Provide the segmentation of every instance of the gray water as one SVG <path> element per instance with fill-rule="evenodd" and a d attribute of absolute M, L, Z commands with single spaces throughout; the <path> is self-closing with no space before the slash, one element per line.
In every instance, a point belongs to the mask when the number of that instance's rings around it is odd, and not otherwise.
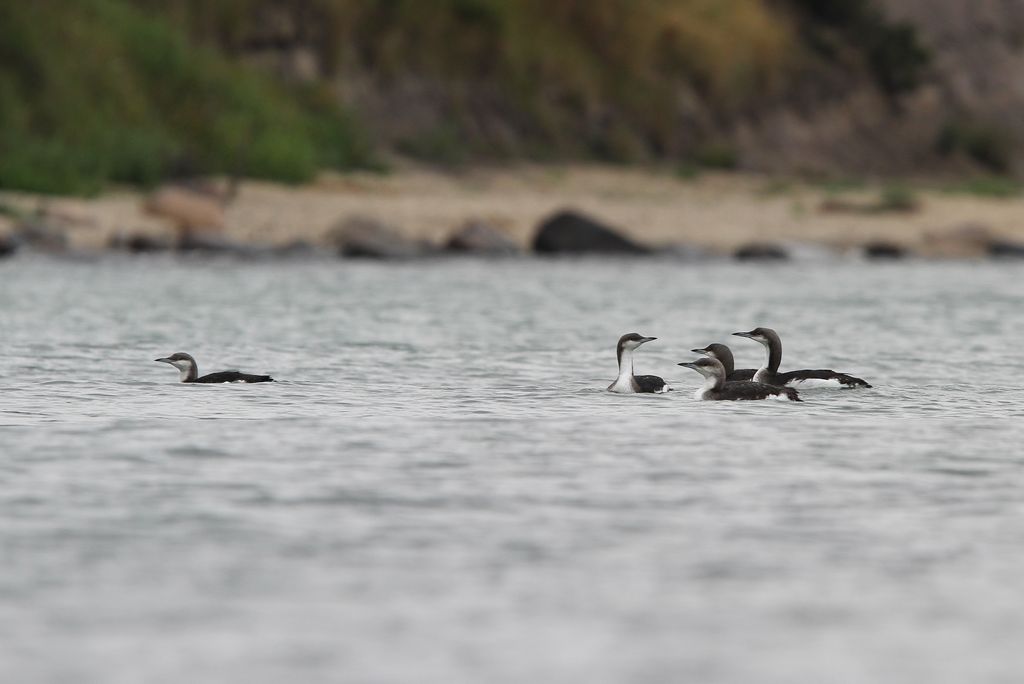
<path fill-rule="evenodd" d="M 0 268 L 0 682 L 488 682 L 780 682 L 1020 682 L 1024 676 L 1024 510 L 1023 267 L 1010 264 L 807 264 L 774 267 L 639 261 L 445 261 L 407 264 L 186 262 L 108 259 L 83 264 L 20 257 Z M 757 324 L 778 328 L 786 344 L 783 368 L 834 367 L 871 380 L 871 391 L 806 390 L 804 403 L 694 401 L 699 376 L 674 364 L 695 357 L 687 351 Z M 629 330 L 660 338 L 637 352 L 637 372 L 663 375 L 679 390 L 666 396 L 618 396 L 603 391 L 615 374 L 614 341 Z M 190 351 L 205 372 L 232 368 L 274 374 L 277 384 L 188 386 L 155 357 Z M 758 365 L 762 349 L 750 340 L 731 338 L 741 368 Z"/>

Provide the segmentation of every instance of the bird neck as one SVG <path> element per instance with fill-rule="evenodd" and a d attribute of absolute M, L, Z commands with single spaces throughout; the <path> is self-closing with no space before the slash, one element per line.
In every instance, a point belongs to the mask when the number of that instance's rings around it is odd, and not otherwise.
<path fill-rule="evenodd" d="M 618 359 L 619 369 L 618 380 L 621 381 L 633 377 L 633 350 L 620 349 L 618 353 Z"/>
<path fill-rule="evenodd" d="M 175 362 L 175 367 L 178 368 L 180 375 L 180 381 L 184 383 L 196 381 L 198 374 L 198 369 L 197 364 L 193 361 L 184 360 L 182 361 Z"/>
<path fill-rule="evenodd" d="M 735 368 L 734 358 L 731 352 L 723 349 L 716 352 L 715 356 L 722 364 L 725 370 L 726 376 L 727 376 L 733 372 Z"/>
<path fill-rule="evenodd" d="M 777 340 L 768 340 L 766 347 L 767 354 L 766 363 L 761 369 L 776 373 L 780 367 L 782 355 L 782 348 L 781 341 Z"/>

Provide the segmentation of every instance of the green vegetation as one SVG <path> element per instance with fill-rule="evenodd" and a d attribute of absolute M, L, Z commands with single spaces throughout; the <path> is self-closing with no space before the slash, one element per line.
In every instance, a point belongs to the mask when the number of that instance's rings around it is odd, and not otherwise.
<path fill-rule="evenodd" d="M 812 185 L 818 185 L 824 193 L 829 196 L 835 196 L 847 193 L 862 191 L 868 188 L 868 183 L 864 178 L 848 177 L 837 177 L 833 178 L 828 176 L 821 178 L 813 178 L 809 179 Z"/>
<path fill-rule="evenodd" d="M 895 213 L 907 213 L 917 211 L 921 206 L 918 187 L 903 182 L 890 183 L 879 186 L 864 179 L 848 178 L 811 182 L 811 186 L 819 188 L 823 194 L 823 198 L 819 206 L 820 210 L 832 213 L 870 214 Z M 875 195 L 874 199 L 869 198 L 871 194 Z"/>
<path fill-rule="evenodd" d="M 315 26 L 323 29 L 316 44 L 320 62 L 329 73 L 372 73 L 383 88 L 400 83 L 425 84 L 450 119 L 444 128 L 425 120 L 422 131 L 399 141 L 402 150 L 420 157 L 440 153 L 444 159 L 472 156 L 496 158 L 525 155 L 541 159 L 580 156 L 615 162 L 692 155 L 699 143 L 678 119 L 678 94 L 683 91 L 726 117 L 780 91 L 797 51 L 789 15 L 770 8 L 759 0 L 368 0 L 309 0 L 309 15 L 316 16 Z M 205 43 L 241 50 L 245 36 L 260 25 L 264 0 L 236 0 L 211 3 L 198 0 L 142 0 L 156 10 L 168 11 Z"/>
<path fill-rule="evenodd" d="M 930 61 L 930 53 L 920 42 L 912 26 L 901 23 L 889 23 L 872 0 L 790 0 L 791 4 L 801 11 L 808 20 L 803 27 L 808 41 L 820 54 L 834 60 L 841 59 L 851 46 L 859 46 L 876 81 L 885 92 L 895 95 L 913 90 L 919 84 Z"/>
<path fill-rule="evenodd" d="M 946 125 L 939 134 L 935 144 L 937 152 L 945 156 L 964 155 L 989 171 L 996 174 L 1006 174 L 1011 170 L 1013 145 L 1010 136 L 1002 129 L 970 121 L 955 121 Z"/>
<path fill-rule="evenodd" d="M 23 217 L 21 212 L 15 207 L 0 201 L 0 217 L 3 217 L 15 219 L 20 219 Z"/>
<path fill-rule="evenodd" d="M 679 180 L 686 181 L 694 181 L 701 177 L 702 169 L 695 163 L 688 161 L 684 161 L 676 166 L 674 170 L 674 174 Z"/>
<path fill-rule="evenodd" d="M 418 134 L 398 141 L 396 146 L 398 151 L 413 158 L 452 168 L 462 166 L 468 159 L 468 151 L 457 129 L 449 124 L 442 124 Z"/>
<path fill-rule="evenodd" d="M 293 182 L 309 180 L 318 169 L 375 166 L 374 149 L 352 115 L 339 104 L 353 73 L 373 93 L 401 93 L 410 106 L 394 113 L 400 131 L 383 132 L 391 118 L 364 122 L 387 144 L 403 154 L 454 167 L 476 158 L 582 158 L 621 162 L 656 159 L 695 168 L 732 169 L 743 165 L 729 125 L 769 102 L 781 103 L 807 75 L 809 64 L 847 74 L 873 74 L 882 89 L 894 95 L 913 88 L 929 58 L 909 26 L 887 24 L 871 0 L 335 0 L 276 3 L 268 0 L 77 0 L 73 2 L 0 2 L 0 186 L 48 192 L 91 193 L 114 181 L 150 186 L 168 177 L 196 174 L 234 174 Z M 297 46 L 316 63 L 311 77 L 298 87 L 244 65 L 254 51 L 280 55 Z"/>
<path fill-rule="evenodd" d="M 951 193 L 975 195 L 980 197 L 997 198 L 1009 198 L 1020 197 L 1024 190 L 1020 182 L 1007 176 L 979 176 L 945 187 L 944 190 Z"/>
<path fill-rule="evenodd" d="M 789 178 L 780 176 L 768 179 L 758 190 L 758 194 L 768 197 L 784 196 L 792 193 L 796 186 L 795 182 Z"/>
<path fill-rule="evenodd" d="M 706 142 L 697 145 L 690 157 L 675 166 L 675 175 L 682 180 L 696 180 L 704 171 L 729 171 L 736 170 L 739 165 L 739 153 L 734 146 L 726 142 Z"/>
<path fill-rule="evenodd" d="M 920 208 L 920 202 L 915 192 L 910 188 L 904 185 L 890 185 L 883 188 L 875 205 L 875 210 L 882 213 L 895 212 L 913 212 Z"/>
<path fill-rule="evenodd" d="M 212 51 L 191 46 L 171 24 L 153 18 L 118 0 L 78 0 L 72 3 L 0 3 L 0 187 L 59 193 L 92 193 L 109 181 L 149 185 L 168 175 L 184 173 L 231 173 L 296 182 L 308 179 L 322 166 L 345 167 L 370 163 L 369 151 L 352 122 L 330 99 L 314 90 L 287 92 L 266 78 L 232 64 Z"/>
<path fill-rule="evenodd" d="M 730 144 L 722 142 L 710 142 L 698 146 L 694 154 L 694 158 L 697 164 L 704 168 L 722 170 L 735 170 L 739 164 L 739 156 L 735 147 Z"/>

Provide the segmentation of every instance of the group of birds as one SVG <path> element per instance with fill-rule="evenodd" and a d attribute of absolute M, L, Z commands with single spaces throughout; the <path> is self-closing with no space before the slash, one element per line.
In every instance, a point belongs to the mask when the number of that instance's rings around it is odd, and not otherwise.
<path fill-rule="evenodd" d="M 798 392 L 787 385 L 821 381 L 849 388 L 870 386 L 866 381 L 850 375 L 830 370 L 799 370 L 780 372 L 782 345 L 779 335 L 770 328 L 759 327 L 747 332 L 738 332 L 732 334 L 757 341 L 765 347 L 768 356 L 760 369 L 735 369 L 734 357 L 729 347 L 717 342 L 700 349 L 690 350 L 705 356 L 693 362 L 683 362 L 678 365 L 692 369 L 704 376 L 706 382 L 694 395 L 699 400 L 759 400 L 771 398 L 801 401 Z M 658 338 L 629 333 L 620 338 L 617 345 L 619 375 L 607 390 L 617 393 L 662 393 L 672 390 L 661 377 L 651 375 L 633 375 L 633 352 L 642 345 Z M 218 372 L 200 376 L 195 359 L 187 353 L 179 352 L 154 361 L 171 365 L 179 370 L 181 382 L 206 384 L 237 382 L 254 383 L 275 381 L 271 376 L 247 374 L 234 370 Z"/>
<path fill-rule="evenodd" d="M 695 398 L 702 400 L 760 400 L 772 398 L 802 402 L 797 391 L 788 385 L 816 382 L 828 383 L 848 388 L 871 387 L 865 380 L 850 375 L 830 370 L 797 370 L 786 372 L 779 372 L 782 355 L 782 345 L 780 336 L 770 328 L 759 327 L 747 332 L 737 332 L 732 335 L 751 339 L 763 345 L 768 353 L 765 362 L 760 369 L 736 369 L 732 352 L 728 346 L 717 342 L 692 351 L 705 356 L 696 361 L 677 364 L 696 371 L 706 378 L 704 385 L 696 391 Z M 658 338 L 629 333 L 619 339 L 617 347 L 619 375 L 607 390 L 617 393 L 661 393 L 671 391 L 669 385 L 660 377 L 652 375 L 634 375 L 632 354 L 639 346 Z"/>

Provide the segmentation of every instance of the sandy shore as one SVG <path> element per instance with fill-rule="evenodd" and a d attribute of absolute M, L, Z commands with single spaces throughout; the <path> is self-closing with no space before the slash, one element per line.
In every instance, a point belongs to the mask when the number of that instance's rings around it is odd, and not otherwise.
<path fill-rule="evenodd" d="M 295 187 L 248 181 L 241 184 L 238 195 L 224 208 L 225 235 L 240 241 L 279 244 L 300 240 L 323 245 L 332 227 L 345 218 L 363 215 L 394 226 L 409 236 L 439 242 L 469 219 L 483 220 L 499 228 L 525 246 L 530 242 L 539 221 L 556 210 L 571 207 L 591 214 L 647 244 L 687 243 L 725 252 L 750 242 L 804 242 L 846 248 L 881 240 L 927 253 L 937 236 L 975 224 L 997 237 L 1024 242 L 1024 198 L 1001 199 L 914 189 L 917 210 L 889 212 L 869 210 L 880 194 L 879 186 L 841 194 L 845 208 L 829 211 L 824 206 L 831 195 L 821 187 L 743 174 L 705 174 L 691 180 L 660 172 L 599 166 L 544 167 L 519 166 L 451 174 L 409 167 L 387 174 L 325 175 L 311 185 Z M 47 212 L 67 219 L 72 246 L 90 249 L 105 246 L 115 234 L 172 235 L 175 223 L 143 211 L 144 194 L 119 190 L 94 199 L 44 198 L 21 194 L 0 193 L 0 203 L 29 212 L 45 203 Z"/>

